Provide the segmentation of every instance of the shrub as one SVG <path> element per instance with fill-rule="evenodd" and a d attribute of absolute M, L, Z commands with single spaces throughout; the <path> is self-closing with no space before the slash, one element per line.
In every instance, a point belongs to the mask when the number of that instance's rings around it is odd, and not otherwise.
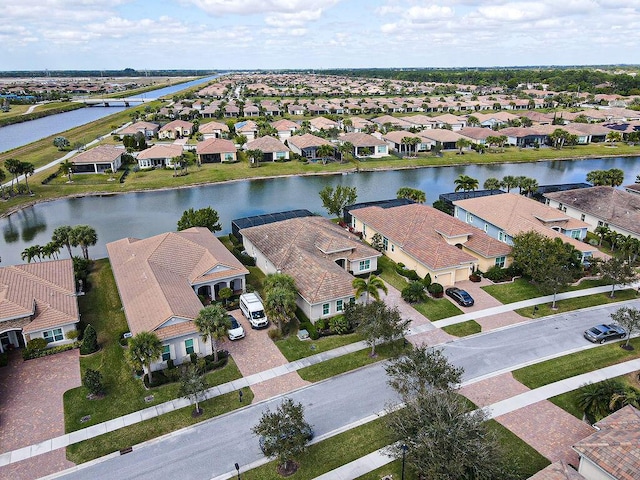
<path fill-rule="evenodd" d="M 424 287 L 428 289 L 432 282 L 432 279 L 430 273 L 427 273 L 422 281 Z"/>
<path fill-rule="evenodd" d="M 336 315 L 329 320 L 329 327 L 331 332 L 335 334 L 342 335 L 348 333 L 351 329 L 351 325 L 347 318 L 343 315 Z"/>
<path fill-rule="evenodd" d="M 407 269 L 404 264 L 400 263 L 399 262 L 396 266 L 396 272 L 412 281 L 416 281 L 421 279 L 420 278 L 415 270 Z"/>
<path fill-rule="evenodd" d="M 442 295 L 444 290 L 442 285 L 438 283 L 432 283 L 428 288 L 428 292 L 435 297 L 443 296 Z"/>
<path fill-rule="evenodd" d="M 84 331 L 83 340 L 80 349 L 80 354 L 85 355 L 90 354 L 96 352 L 98 349 L 97 334 L 95 330 L 90 323 L 88 324 Z"/>
<path fill-rule="evenodd" d="M 9 357 L 7 352 L 2 352 L 4 353 L 0 353 L 0 367 L 2 367 L 7 366 L 9 361 Z"/>
<path fill-rule="evenodd" d="M 326 330 L 331 327 L 330 326 L 330 320 L 325 318 L 321 318 L 323 319 L 318 319 L 315 323 L 315 325 L 316 329 L 321 330 Z"/>
<path fill-rule="evenodd" d="M 278 330 L 277 328 L 275 329 L 269 329 L 268 334 L 269 337 L 274 341 L 280 340 L 282 337 L 282 335 L 279 328 Z"/>
<path fill-rule="evenodd" d="M 496 265 L 494 265 L 485 272 L 483 276 L 493 282 L 500 282 L 505 280 L 509 277 L 506 270 Z"/>
<path fill-rule="evenodd" d="M 32 339 L 27 342 L 27 350 L 42 350 L 46 348 L 48 344 L 46 340 L 44 338 L 38 337 L 33 339 Z"/>
<path fill-rule="evenodd" d="M 66 333 L 66 338 L 70 340 L 75 340 L 78 338 L 79 334 L 78 330 L 71 330 Z"/>
<path fill-rule="evenodd" d="M 402 290 L 401 295 L 404 300 L 409 303 L 417 303 L 425 301 L 427 298 L 424 288 L 425 288 L 421 281 L 413 281 L 406 287 Z"/>
<path fill-rule="evenodd" d="M 43 357 L 59 353 L 73 349 L 79 347 L 79 342 L 75 342 L 69 344 L 38 350 L 31 350 L 27 348 L 23 349 L 22 352 L 23 359 L 26 360 Z"/>
<path fill-rule="evenodd" d="M 307 320 L 308 321 L 302 322 L 301 321 L 299 329 L 305 329 L 309 333 L 309 337 L 313 340 L 317 340 L 320 336 L 319 332 L 314 324 Z"/>
<path fill-rule="evenodd" d="M 193 352 L 189 354 L 190 360 L 191 363 L 195 365 L 196 364 L 198 360 L 198 356 L 197 353 Z"/>
<path fill-rule="evenodd" d="M 92 369 L 87 369 L 84 376 L 83 381 L 83 385 L 88 389 L 91 394 L 96 395 L 100 395 L 104 393 L 104 387 L 102 381 L 102 376 L 100 372 Z"/>

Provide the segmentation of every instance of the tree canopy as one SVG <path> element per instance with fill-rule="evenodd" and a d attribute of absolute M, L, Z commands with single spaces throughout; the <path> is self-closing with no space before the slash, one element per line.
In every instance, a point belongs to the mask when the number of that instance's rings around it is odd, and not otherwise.
<path fill-rule="evenodd" d="M 330 214 L 343 219 L 343 212 L 345 207 L 354 203 L 355 203 L 357 196 L 357 191 L 356 187 L 353 187 L 338 185 L 335 188 L 328 185 L 327 184 L 319 193 L 321 199 L 324 207 L 327 211 Z"/>
<path fill-rule="evenodd" d="M 405 198 L 411 200 L 417 203 L 426 203 L 426 195 L 424 191 L 417 189 L 409 187 L 402 187 L 398 189 L 396 194 L 398 199 Z"/>
<path fill-rule="evenodd" d="M 217 232 L 223 230 L 219 222 L 219 217 L 218 212 L 210 207 L 206 207 L 201 209 L 195 210 L 192 208 L 185 210 L 177 224 L 177 230 L 180 231 L 193 227 L 203 227 L 207 228 L 212 232 Z"/>

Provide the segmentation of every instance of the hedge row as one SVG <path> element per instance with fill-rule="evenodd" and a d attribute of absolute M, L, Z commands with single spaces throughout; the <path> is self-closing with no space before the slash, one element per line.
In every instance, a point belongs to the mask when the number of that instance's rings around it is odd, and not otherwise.
<path fill-rule="evenodd" d="M 22 352 L 23 359 L 26 360 L 43 357 L 59 353 L 77 348 L 80 346 L 80 342 L 75 342 L 64 345 L 57 346 L 40 350 L 35 348 L 34 350 L 25 348 Z"/>

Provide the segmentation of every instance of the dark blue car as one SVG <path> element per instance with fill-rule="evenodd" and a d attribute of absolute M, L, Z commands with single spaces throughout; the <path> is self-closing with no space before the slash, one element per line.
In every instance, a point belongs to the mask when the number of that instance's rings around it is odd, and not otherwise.
<path fill-rule="evenodd" d="M 460 289 L 456 287 L 451 287 L 446 289 L 445 293 L 460 305 L 462 306 L 469 307 L 474 305 L 474 301 L 472 297 L 464 290 Z"/>

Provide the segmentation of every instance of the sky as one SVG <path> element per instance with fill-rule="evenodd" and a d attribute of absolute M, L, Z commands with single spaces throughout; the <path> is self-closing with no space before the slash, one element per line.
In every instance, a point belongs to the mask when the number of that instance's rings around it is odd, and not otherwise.
<path fill-rule="evenodd" d="M 640 64 L 640 0 L 176 0 L 0 0 L 0 70 L 175 69 L 302 69 L 392 67 L 469 67 L 559 65 Z"/>

